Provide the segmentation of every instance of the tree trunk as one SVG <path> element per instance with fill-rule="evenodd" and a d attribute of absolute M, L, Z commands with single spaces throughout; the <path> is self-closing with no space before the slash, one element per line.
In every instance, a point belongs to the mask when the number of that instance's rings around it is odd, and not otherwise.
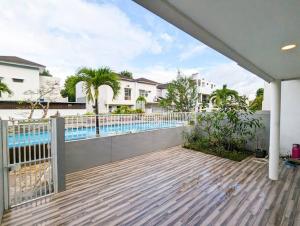
<path fill-rule="evenodd" d="M 99 135 L 100 133 L 99 122 L 99 118 L 98 113 L 99 115 L 98 102 L 98 98 L 95 98 L 95 107 L 96 121 L 96 135 Z"/>
<path fill-rule="evenodd" d="M 46 106 L 43 106 L 41 103 L 42 111 L 43 109 L 43 114 L 42 119 L 46 118 L 47 114 L 48 114 L 48 110 L 50 105 L 50 102 L 47 102 Z"/>

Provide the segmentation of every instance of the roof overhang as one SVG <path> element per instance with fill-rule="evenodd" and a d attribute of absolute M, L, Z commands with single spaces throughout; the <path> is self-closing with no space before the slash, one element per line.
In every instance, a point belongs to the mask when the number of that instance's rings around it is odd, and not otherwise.
<path fill-rule="evenodd" d="M 300 78 L 300 28 L 300 1 L 290 0 L 268 0 L 264 1 L 258 0 L 230 0 L 222 1 L 200 0 L 133 0 L 159 16 L 200 41 L 238 63 L 242 67 L 257 75 L 266 81 L 270 82 L 276 79 L 285 80 L 296 79 Z M 288 51 L 282 51 L 280 47 L 291 42 L 296 43 L 298 48 Z"/>

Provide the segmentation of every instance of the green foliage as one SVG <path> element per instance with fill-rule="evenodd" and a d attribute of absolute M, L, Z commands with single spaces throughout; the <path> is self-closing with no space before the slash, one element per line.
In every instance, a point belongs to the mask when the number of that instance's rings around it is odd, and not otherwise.
<path fill-rule="evenodd" d="M 131 79 L 133 78 L 133 77 L 132 73 L 126 70 L 122 71 L 121 70 L 120 75 Z"/>
<path fill-rule="evenodd" d="M 238 101 L 239 97 L 238 92 L 234 90 L 229 89 L 228 90 L 227 85 L 223 85 L 223 87 L 222 89 L 218 89 L 216 90 L 210 95 L 210 99 L 215 106 L 220 107 L 220 106 L 225 104 L 229 102 L 234 102 Z"/>
<path fill-rule="evenodd" d="M 143 96 L 139 96 L 136 101 L 137 110 L 138 109 L 142 111 L 145 110 L 145 106 L 147 102 L 146 98 Z"/>
<path fill-rule="evenodd" d="M 168 111 L 173 109 L 172 102 L 170 99 L 162 98 L 160 98 L 159 102 L 159 106 L 163 108 Z"/>
<path fill-rule="evenodd" d="M 131 109 L 130 107 L 126 106 L 121 106 L 121 107 L 116 109 L 113 113 L 114 114 L 138 114 L 145 113 L 141 110 L 143 109 Z"/>
<path fill-rule="evenodd" d="M 177 79 L 172 81 L 167 87 L 167 95 L 165 99 L 161 99 L 160 102 L 160 106 L 164 107 L 165 108 L 170 108 L 174 107 L 176 111 L 181 112 L 189 112 L 194 110 L 197 100 L 197 89 L 196 82 L 190 77 L 178 77 Z"/>
<path fill-rule="evenodd" d="M 98 107 L 99 91 L 99 87 L 103 85 L 107 85 L 110 86 L 113 92 L 113 97 L 115 97 L 118 93 L 120 89 L 120 83 L 117 74 L 107 67 L 103 67 L 98 69 L 93 69 L 84 67 L 77 72 L 75 81 L 73 85 L 75 86 L 78 82 L 84 82 L 83 88 L 86 94 L 89 101 L 94 101 L 95 105 L 95 114 L 99 114 Z"/>
<path fill-rule="evenodd" d="M 259 88 L 256 93 L 256 98 L 251 102 L 250 103 L 250 108 L 253 112 L 254 111 L 262 110 L 262 104 L 264 96 L 264 90 L 263 88 Z"/>
<path fill-rule="evenodd" d="M 247 106 L 245 97 L 241 97 L 237 99 L 228 99 L 227 102 L 222 102 L 219 106 L 219 110 L 209 113 L 200 114 L 197 118 L 197 126 L 189 133 L 185 134 L 185 146 L 197 150 L 202 151 L 206 153 L 213 154 L 223 157 L 227 157 L 231 159 L 239 159 L 247 156 L 250 154 L 245 150 L 247 141 L 253 139 L 258 128 L 263 126 L 260 119 L 253 117 L 253 113 Z"/>
<path fill-rule="evenodd" d="M 5 83 L 3 83 L 0 79 L 0 97 L 2 93 L 8 93 L 6 94 L 12 95 L 13 93 Z"/>
<path fill-rule="evenodd" d="M 45 69 L 44 71 L 40 73 L 40 75 L 45 76 L 52 77 L 52 75 L 51 75 L 49 70 Z"/>
<path fill-rule="evenodd" d="M 93 112 L 87 112 L 83 114 L 87 116 L 92 116 L 96 114 Z"/>
<path fill-rule="evenodd" d="M 76 84 L 78 81 L 78 77 L 76 75 L 72 75 L 67 77 L 64 83 L 64 89 L 61 90 L 61 93 L 62 97 L 68 97 L 68 101 L 73 102 L 77 101 L 76 100 Z"/>
<path fill-rule="evenodd" d="M 136 101 L 137 102 L 141 102 L 146 103 L 147 102 L 145 97 L 143 96 L 139 96 Z"/>

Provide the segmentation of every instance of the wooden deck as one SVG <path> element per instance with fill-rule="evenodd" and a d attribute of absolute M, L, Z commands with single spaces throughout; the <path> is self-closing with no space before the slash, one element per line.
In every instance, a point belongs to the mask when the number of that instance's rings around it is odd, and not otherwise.
<path fill-rule="evenodd" d="M 189 225 L 300 225 L 300 176 L 299 169 L 292 169 L 282 166 L 279 181 L 275 182 L 268 179 L 267 174 L 267 164 L 250 158 L 240 163 L 184 149 L 179 146 L 169 149 L 144 155 L 71 174 L 67 176 L 67 191 L 56 195 L 49 201 L 35 206 L 29 206 L 11 210 L 4 215 L 3 225 L 31 225 L 36 224 L 53 225 Z"/>

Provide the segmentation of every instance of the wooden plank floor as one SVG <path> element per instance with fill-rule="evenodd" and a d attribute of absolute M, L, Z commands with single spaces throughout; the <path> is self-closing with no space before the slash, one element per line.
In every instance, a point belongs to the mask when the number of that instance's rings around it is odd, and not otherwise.
<path fill-rule="evenodd" d="M 250 158 L 240 163 L 184 149 L 180 147 L 175 147 L 170 149 L 160 151 L 108 164 L 83 171 L 67 175 L 67 190 L 54 196 L 45 203 L 10 210 L 3 216 L 3 225 L 141 225 L 300 225 L 300 176 L 299 169 L 289 169 L 283 166 L 281 167 L 280 180 L 276 182 L 269 180 L 267 176 L 267 164 Z"/>

